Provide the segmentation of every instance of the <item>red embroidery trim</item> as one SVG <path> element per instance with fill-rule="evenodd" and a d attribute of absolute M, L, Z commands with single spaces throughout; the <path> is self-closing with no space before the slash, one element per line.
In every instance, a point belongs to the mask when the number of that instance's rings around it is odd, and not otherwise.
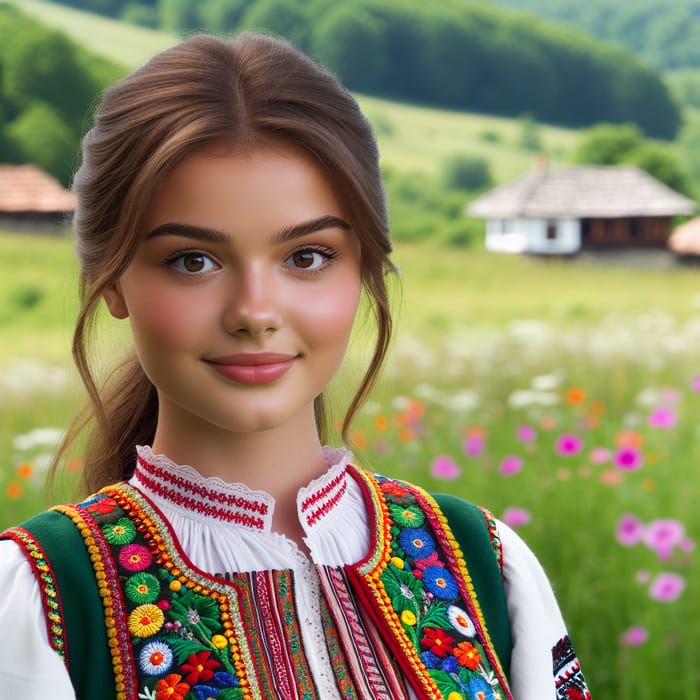
<path fill-rule="evenodd" d="M 302 513 L 319 500 L 325 497 L 343 481 L 342 491 L 344 491 L 347 486 L 345 479 L 347 471 L 345 468 L 341 473 L 330 482 L 326 486 L 305 499 L 302 503 L 301 509 Z"/>
<path fill-rule="evenodd" d="M 337 504 L 343 495 L 347 490 L 347 481 L 344 481 L 341 487 L 334 496 L 308 516 L 307 517 L 307 521 L 308 525 L 312 525 L 330 512 Z"/>
<path fill-rule="evenodd" d="M 163 468 L 152 464 L 138 455 L 138 463 L 143 471 L 162 481 L 167 482 L 182 490 L 223 505 L 232 506 L 265 515 L 268 511 L 268 505 L 263 502 L 248 499 L 230 494 L 221 493 L 193 483 L 185 478 L 176 476 Z M 142 473 L 137 471 L 137 476 L 142 479 Z"/>
<path fill-rule="evenodd" d="M 138 478 L 146 487 L 154 493 L 192 511 L 227 522 L 233 522 L 241 525 L 260 530 L 264 529 L 264 520 L 259 517 L 249 515 L 240 511 L 234 511 L 214 506 L 184 495 L 175 489 L 171 489 L 164 486 L 159 482 L 143 473 L 139 473 Z"/>

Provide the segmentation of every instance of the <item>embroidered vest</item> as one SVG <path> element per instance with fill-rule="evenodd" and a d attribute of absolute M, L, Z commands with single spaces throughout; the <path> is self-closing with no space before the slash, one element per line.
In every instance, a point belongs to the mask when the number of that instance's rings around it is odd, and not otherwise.
<path fill-rule="evenodd" d="M 201 573 L 187 560 L 156 508 L 136 488 L 122 484 L 107 488 L 77 506 L 59 506 L 1 534 L 22 546 L 39 584 L 51 647 L 64 658 L 79 700 L 96 697 L 123 700 L 221 700 L 291 698 L 322 700 L 313 682 L 298 628 L 291 571 L 240 572 L 227 582 Z M 363 561 L 342 568 L 317 566 L 323 592 L 322 615 L 329 654 L 341 698 L 400 700 L 408 697 L 406 681 L 421 699 L 513 700 L 507 682 L 511 643 L 501 572 L 500 545 L 493 520 L 487 512 L 452 496 L 432 496 L 411 484 L 376 476 L 351 465 L 349 472 L 363 488 L 373 530 L 370 552 Z"/>

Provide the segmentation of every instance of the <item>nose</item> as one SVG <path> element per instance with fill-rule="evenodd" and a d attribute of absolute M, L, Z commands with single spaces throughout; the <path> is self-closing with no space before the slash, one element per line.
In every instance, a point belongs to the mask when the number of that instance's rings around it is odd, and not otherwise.
<path fill-rule="evenodd" d="M 278 330 L 282 324 L 280 292 L 273 271 L 267 271 L 261 264 L 252 264 L 236 271 L 225 310 L 224 325 L 227 332 L 233 335 L 248 335 L 254 337 L 260 337 Z"/>

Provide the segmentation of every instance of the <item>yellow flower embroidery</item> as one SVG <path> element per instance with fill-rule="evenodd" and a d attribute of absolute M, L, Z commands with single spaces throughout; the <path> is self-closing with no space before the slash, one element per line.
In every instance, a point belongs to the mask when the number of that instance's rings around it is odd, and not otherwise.
<path fill-rule="evenodd" d="M 139 606 L 133 610 L 128 619 L 128 626 L 129 630 L 134 636 L 143 638 L 151 636 L 158 632 L 164 623 L 164 615 L 162 610 L 154 604 L 146 604 Z"/>

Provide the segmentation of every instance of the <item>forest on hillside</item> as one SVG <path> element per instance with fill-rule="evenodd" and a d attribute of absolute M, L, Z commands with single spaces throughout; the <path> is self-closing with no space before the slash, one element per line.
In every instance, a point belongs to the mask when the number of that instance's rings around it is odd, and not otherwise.
<path fill-rule="evenodd" d="M 635 122 L 647 136 L 673 139 L 681 123 L 680 111 L 657 72 L 634 57 L 629 51 L 595 39 L 583 33 L 534 18 L 462 0 L 445 0 L 429 6 L 419 0 L 292 0 L 60 0 L 65 4 L 146 25 L 184 32 L 199 29 L 228 33 L 248 28 L 263 29 L 286 37 L 339 74 L 350 89 L 372 95 L 434 106 L 508 116 L 527 114 L 538 121 L 575 128 L 599 122 Z"/>
<path fill-rule="evenodd" d="M 626 47 L 649 63 L 660 69 L 675 69 L 687 67 L 700 67 L 700 0 L 636 0 L 632 2 L 620 2 L 613 0 L 536 0 L 481 0 L 486 4 L 511 8 L 557 21 L 590 33 L 599 38 L 615 42 Z"/>
<path fill-rule="evenodd" d="M 35 163 L 59 179 L 64 185 L 69 183 L 76 163 L 80 140 L 90 107 L 99 92 L 123 73 L 122 69 L 91 53 L 69 40 L 64 34 L 46 28 L 5 4 L 0 4 L 0 64 L 2 79 L 0 87 L 0 163 Z"/>

